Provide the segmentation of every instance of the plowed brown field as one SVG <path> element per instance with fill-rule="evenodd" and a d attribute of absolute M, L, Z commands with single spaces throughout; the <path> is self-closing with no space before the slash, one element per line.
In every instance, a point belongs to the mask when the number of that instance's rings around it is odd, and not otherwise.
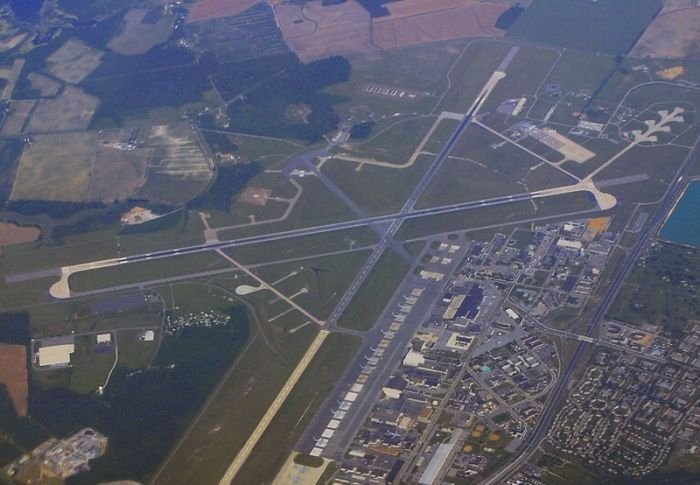
<path fill-rule="evenodd" d="M 28 382 L 26 346 L 0 343 L 0 383 L 5 386 L 18 416 L 27 416 Z"/>
<path fill-rule="evenodd" d="M 502 37 L 505 32 L 494 27 L 496 20 L 508 7 L 502 4 L 464 0 L 440 0 L 428 2 L 417 0 L 405 0 L 401 2 L 386 4 L 392 15 L 374 19 L 372 25 L 372 40 L 375 45 L 382 48 L 391 48 L 436 41 L 470 37 Z"/>

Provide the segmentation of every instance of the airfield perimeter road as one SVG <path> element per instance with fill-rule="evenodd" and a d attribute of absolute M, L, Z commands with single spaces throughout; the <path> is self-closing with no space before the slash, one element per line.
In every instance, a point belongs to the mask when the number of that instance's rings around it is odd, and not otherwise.
<path fill-rule="evenodd" d="M 631 269 L 647 246 L 649 238 L 653 236 L 661 223 L 672 209 L 676 200 L 680 195 L 685 187 L 687 175 L 694 163 L 700 163 L 700 138 L 698 138 L 693 148 L 679 168 L 672 183 L 667 190 L 654 215 L 648 219 L 644 228 L 633 248 L 628 252 L 621 267 L 617 272 L 614 278 L 586 329 L 585 336 L 591 337 L 599 323 L 603 320 Z M 516 457 L 506 466 L 483 482 L 484 485 L 497 485 L 505 482 L 511 474 L 530 458 L 537 449 L 541 440 L 549 428 L 550 423 L 557 411 L 574 372 L 587 344 L 586 342 L 580 342 L 543 409 L 537 423 L 524 442 Z"/>

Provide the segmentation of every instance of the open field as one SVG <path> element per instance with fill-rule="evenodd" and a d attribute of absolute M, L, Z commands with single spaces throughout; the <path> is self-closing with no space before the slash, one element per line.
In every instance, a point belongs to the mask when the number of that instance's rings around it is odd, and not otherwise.
<path fill-rule="evenodd" d="M 450 85 L 451 86 L 436 109 L 436 112 L 447 111 L 465 113 L 491 75 L 497 68 L 501 61 L 513 45 L 503 42 L 497 42 L 485 40 L 471 42 L 449 73 Z"/>
<path fill-rule="evenodd" d="M 630 52 L 630 56 L 642 58 L 698 59 L 700 55 L 700 45 L 697 40 L 700 36 L 700 8 L 686 8 L 681 10 L 669 11 L 665 8 L 652 22 Z"/>
<path fill-rule="evenodd" d="M 258 1 L 250 3 L 227 2 L 233 7 L 251 5 L 250 7 L 232 15 L 200 20 L 195 22 L 191 21 L 192 12 L 187 27 L 190 41 L 196 50 L 213 52 L 220 63 L 249 60 L 265 56 L 274 56 L 288 54 L 289 50 L 281 33 L 278 28 L 272 6 L 267 3 Z"/>
<path fill-rule="evenodd" d="M 508 7 L 502 4 L 486 2 L 476 2 L 469 0 L 444 0 L 425 2 L 418 0 L 405 0 L 394 4 L 390 3 L 385 5 L 391 14 L 387 16 L 374 18 L 372 22 L 372 42 L 381 48 L 388 49 L 409 45 L 467 37 L 494 36 L 502 36 L 504 32 L 494 27 L 497 19 Z"/>
<path fill-rule="evenodd" d="M 373 49 L 370 39 L 370 13 L 357 2 L 347 2 L 322 6 L 321 0 L 315 0 L 304 5 L 284 4 L 275 7 L 275 12 L 285 39 L 291 50 L 298 55 L 303 63 L 333 55 L 344 55 Z"/>
<path fill-rule="evenodd" d="M 417 158 L 415 163 L 409 167 L 397 169 L 368 165 L 363 165 L 358 171 L 353 163 L 340 160 L 333 160 L 326 163 L 323 167 L 323 172 L 346 194 L 352 199 L 369 215 L 374 215 L 398 212 L 415 187 L 434 158 L 430 155 L 422 155 Z"/>
<path fill-rule="evenodd" d="M 38 102 L 32 114 L 25 131 L 29 133 L 35 133 L 61 131 L 83 130 L 88 127 L 99 104 L 99 99 L 86 93 L 82 89 L 72 86 L 66 86 L 61 94 L 54 98 L 43 99 Z"/>
<path fill-rule="evenodd" d="M 39 135 L 34 136 L 32 144 L 24 151 L 15 181 L 12 196 L 12 200 L 49 200 L 79 202 L 100 201 L 111 203 L 115 200 L 125 200 L 144 184 L 146 177 L 146 167 L 151 158 L 153 150 L 145 148 L 138 148 L 131 150 L 122 150 L 110 145 L 112 138 L 119 139 L 120 135 L 127 137 L 129 132 L 87 132 Z"/>
<path fill-rule="evenodd" d="M 578 192 L 539 199 L 534 202 L 526 201 L 506 204 L 483 208 L 425 217 L 409 220 L 402 225 L 397 234 L 397 238 L 401 240 L 408 240 L 425 237 L 435 234 L 490 225 L 497 221 L 504 224 L 525 219 L 548 217 L 563 213 L 578 211 L 595 210 L 596 204 L 588 194 Z"/>
<path fill-rule="evenodd" d="M 169 38 L 171 31 L 171 18 L 158 12 L 156 22 L 145 20 L 147 15 L 153 16 L 154 10 L 140 9 L 136 8 L 128 11 L 124 16 L 122 28 L 119 34 L 109 41 L 107 45 L 110 49 L 120 54 L 125 55 L 143 54 L 156 45 L 164 42 Z"/>
<path fill-rule="evenodd" d="M 130 151 L 101 147 L 97 154 L 90 178 L 87 199 L 91 201 L 102 201 L 109 204 L 115 200 L 126 200 L 140 187 L 146 182 L 146 170 L 152 151 L 148 149 L 137 148 Z"/>
<path fill-rule="evenodd" d="M 186 123 L 166 126 L 162 125 L 152 127 L 147 137 L 146 146 L 154 151 L 147 168 L 147 175 L 148 179 L 138 193 L 140 197 L 148 198 L 175 205 L 179 205 L 192 198 L 208 185 L 213 173 L 194 133 Z"/>
<path fill-rule="evenodd" d="M 394 250 L 387 249 L 352 300 L 347 308 L 338 321 L 340 327 L 358 330 L 368 330 L 372 328 L 384 308 L 410 268 Z"/>
<path fill-rule="evenodd" d="M 93 48 L 76 39 L 69 39 L 57 50 L 46 59 L 46 69 L 49 73 L 58 78 L 69 83 L 76 84 L 82 81 L 100 65 L 104 52 Z"/>
<path fill-rule="evenodd" d="M 191 255 L 181 256 L 160 260 L 155 260 L 82 272 L 74 273 L 69 279 L 71 290 L 77 292 L 144 281 L 149 281 L 178 276 L 190 273 L 196 273 L 223 269 L 231 267 L 225 260 L 213 253 L 205 252 Z"/>
<path fill-rule="evenodd" d="M 649 255 L 645 257 L 643 262 L 638 262 L 625 282 L 609 313 L 610 317 L 635 325 L 651 324 L 661 326 L 672 335 L 679 336 L 688 321 L 700 319 L 700 310 L 697 304 L 697 283 L 688 277 L 700 271 L 700 256 L 696 251 L 665 244 L 659 244 L 650 250 Z"/>
<path fill-rule="evenodd" d="M 447 88 L 446 75 L 448 70 L 462 50 L 467 41 L 463 40 L 450 41 L 412 46 L 388 50 L 379 50 L 348 56 L 353 68 L 347 81 L 325 88 L 329 92 L 346 97 L 348 101 L 335 105 L 342 117 L 351 116 L 359 121 L 375 121 L 374 134 L 382 129 L 382 125 L 394 122 L 392 115 L 397 112 L 431 113 L 440 93 Z M 363 87 L 377 84 L 411 90 L 419 93 L 416 98 L 410 99 L 382 96 L 370 95 L 363 91 Z M 382 115 L 388 118 L 380 121 Z"/>
<path fill-rule="evenodd" d="M 27 227 L 19 226 L 13 223 L 0 221 L 0 247 L 8 245 L 30 242 L 35 241 L 40 236 L 41 232 L 38 228 L 30 226 Z"/>
<path fill-rule="evenodd" d="M 2 93 L 0 97 L 3 101 L 9 101 L 12 97 L 23 68 L 25 64 L 25 60 L 22 58 L 15 58 L 11 66 L 0 68 L 0 79 L 5 81 L 2 85 Z"/>
<path fill-rule="evenodd" d="M 75 351 L 71 357 L 72 369 L 71 367 L 69 389 L 74 392 L 81 394 L 85 394 L 96 391 L 99 386 L 103 385 L 114 362 L 115 356 L 114 348 L 105 352 L 100 352 L 96 351 L 95 340 L 95 336 L 89 335 L 75 338 Z"/>
<path fill-rule="evenodd" d="M 294 333 L 271 333 L 265 322 L 257 313 L 260 309 L 256 307 L 255 312 L 251 313 L 251 339 L 237 360 L 225 375 L 179 444 L 174 448 L 159 474 L 153 478 L 155 483 L 217 483 L 239 450 L 244 444 L 260 419 L 317 333 L 317 327 L 309 325 Z"/>
<path fill-rule="evenodd" d="M 28 404 L 27 400 L 29 391 L 28 382 L 27 360 L 26 347 L 22 345 L 16 345 L 0 343 L 0 386 L 4 386 L 10 398 L 16 414 L 21 417 L 26 416 L 28 409 Z"/>
<path fill-rule="evenodd" d="M 229 228 L 221 230 L 219 234 L 219 239 L 228 239 L 245 236 L 302 227 L 306 227 L 348 220 L 355 217 L 354 213 L 333 194 L 315 177 L 306 177 L 297 181 L 303 188 L 303 193 L 286 219 L 267 224 L 249 225 L 245 227 Z M 242 205 L 235 203 L 232 212 Z M 246 210 L 258 208 L 254 206 L 246 206 Z M 241 223 L 240 218 L 234 223 Z M 225 224 L 217 224 L 218 228 Z M 265 209 L 270 207 L 269 202 Z"/>
<path fill-rule="evenodd" d="M 161 338 L 158 330 L 155 330 L 155 340 L 150 342 L 142 340 L 143 330 L 127 330 L 118 331 L 119 359 L 119 365 L 132 369 L 139 369 L 147 367 L 153 359 L 158 346 L 158 339 Z"/>
<path fill-rule="evenodd" d="M 562 47 L 611 54 L 623 54 L 629 49 L 662 6 L 661 0 L 639 0 L 635 2 L 635 8 L 631 10 L 626 2 L 609 1 L 591 2 L 587 0 L 571 0 L 566 2 L 558 0 L 534 0 L 508 31 L 508 36 L 529 41 L 551 44 Z M 624 23 L 619 22 L 621 18 L 625 19 Z"/>
<path fill-rule="evenodd" d="M 228 249 L 226 252 L 243 264 L 255 264 L 284 259 L 305 257 L 328 252 L 347 250 L 356 247 L 361 247 L 377 243 L 378 235 L 368 227 L 361 227 L 352 229 L 306 236 L 289 240 L 275 241 L 264 243 L 260 243 Z"/>
<path fill-rule="evenodd" d="M 87 199 L 90 175 L 96 156 L 96 134 L 88 132 L 38 136 L 34 137 L 34 142 L 30 148 L 24 151 L 11 195 L 11 200 L 30 200 L 83 201 Z"/>
<path fill-rule="evenodd" d="M 530 97 L 536 94 L 540 86 L 544 81 L 549 71 L 559 59 L 559 54 L 555 49 L 540 48 L 521 46 L 518 52 L 509 65 L 507 76 L 498 83 L 483 106 L 483 111 L 495 111 L 499 104 L 508 99 L 518 99 L 522 97 Z M 523 108 L 523 114 L 529 107 L 531 101 L 529 100 Z"/>
<path fill-rule="evenodd" d="M 50 97 L 56 95 L 61 87 L 61 83 L 47 76 L 34 72 L 27 74 L 27 78 L 31 85 L 32 89 L 37 90 L 42 97 Z"/>
<path fill-rule="evenodd" d="M 270 483 L 273 479 L 316 410 L 331 391 L 360 346 L 359 338 L 335 333 L 328 337 L 270 425 L 236 477 L 240 483 Z"/>
<path fill-rule="evenodd" d="M 255 270 L 256 274 L 265 281 L 315 317 L 321 319 L 328 317 L 370 254 L 369 249 L 332 256 L 323 256 L 305 260 L 262 267 Z M 279 317 L 291 307 L 268 292 L 262 291 L 258 296 L 268 304 L 268 322 L 276 327 L 281 327 L 288 331 L 308 320 L 298 314 L 289 319 Z"/>
<path fill-rule="evenodd" d="M 198 0 L 190 10 L 187 18 L 187 22 L 195 22 L 229 16 L 235 15 L 244 11 L 256 4 L 260 0 Z"/>
<path fill-rule="evenodd" d="M 21 134 L 25 126 L 27 120 L 38 100 L 17 100 L 10 103 L 7 117 L 2 126 L 2 134 L 6 136 L 18 135 Z"/>
<path fill-rule="evenodd" d="M 472 159 L 450 157 L 445 162 L 416 205 L 419 208 L 438 206 L 467 201 L 526 192 L 525 187 L 512 178 L 510 173 L 496 170 L 481 162 Z"/>
<path fill-rule="evenodd" d="M 598 88 L 608 74 L 610 74 L 615 67 L 614 57 L 583 51 L 566 50 L 562 55 L 556 66 L 547 79 L 547 84 L 555 84 L 559 86 L 563 92 L 586 90 L 592 93 Z"/>
<path fill-rule="evenodd" d="M 407 163 L 423 138 L 435 121 L 433 116 L 423 116 L 396 123 L 379 132 L 364 142 L 343 144 L 340 148 L 339 154 L 361 159 L 364 158 L 399 165 Z"/>

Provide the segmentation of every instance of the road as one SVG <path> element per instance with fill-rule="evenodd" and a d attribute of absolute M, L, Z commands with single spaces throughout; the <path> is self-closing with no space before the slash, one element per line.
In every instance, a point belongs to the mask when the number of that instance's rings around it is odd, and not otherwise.
<path fill-rule="evenodd" d="M 681 194 L 686 182 L 687 176 L 692 165 L 700 160 L 700 138 L 682 164 L 653 216 L 649 217 L 636 243 L 626 256 L 621 267 L 617 272 L 597 310 L 586 328 L 585 336 L 591 337 L 611 306 L 629 272 L 647 246 L 648 240 L 655 232 L 673 206 L 677 197 Z M 527 461 L 537 448 L 549 427 L 551 421 L 558 410 L 560 402 L 565 395 L 569 382 L 588 343 L 581 341 L 576 348 L 573 355 L 551 395 L 544 407 L 537 423 L 525 440 L 517 456 L 506 466 L 483 482 L 484 485 L 495 485 L 504 483 L 511 474 Z"/>

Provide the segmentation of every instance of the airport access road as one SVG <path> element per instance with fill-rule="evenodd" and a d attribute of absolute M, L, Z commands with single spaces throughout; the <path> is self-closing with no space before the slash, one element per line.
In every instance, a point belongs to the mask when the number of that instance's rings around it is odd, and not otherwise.
<path fill-rule="evenodd" d="M 636 243 L 627 254 L 621 266 L 607 290 L 598 308 L 586 329 L 585 335 L 591 337 L 615 300 L 624 281 L 636 262 L 648 245 L 649 239 L 654 236 L 660 225 L 672 209 L 677 198 L 682 194 L 690 168 L 695 164 L 700 163 L 700 138 L 698 138 L 693 148 L 679 168 L 672 183 L 661 200 L 653 216 L 649 217 Z M 484 485 L 497 485 L 503 483 L 523 464 L 528 460 L 537 449 L 559 407 L 561 400 L 565 397 L 569 382 L 588 343 L 582 341 L 577 346 L 559 381 L 545 404 L 537 423 L 530 434 L 526 438 L 517 455 L 503 468 L 483 482 Z"/>

